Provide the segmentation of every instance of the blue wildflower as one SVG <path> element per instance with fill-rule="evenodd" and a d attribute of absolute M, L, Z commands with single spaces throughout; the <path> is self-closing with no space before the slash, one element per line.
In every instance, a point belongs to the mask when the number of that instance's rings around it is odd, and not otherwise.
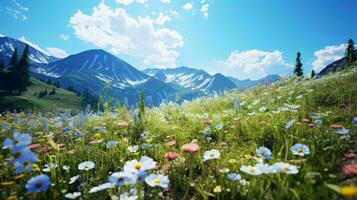
<path fill-rule="evenodd" d="M 63 131 L 65 133 L 67 133 L 72 129 L 68 126 L 64 128 Z"/>
<path fill-rule="evenodd" d="M 76 138 L 81 138 L 82 137 L 82 133 L 79 131 L 75 133 L 74 136 Z"/>
<path fill-rule="evenodd" d="M 265 147 L 259 147 L 256 151 L 257 156 L 263 158 L 265 160 L 269 160 L 271 157 L 272 152 L 271 151 L 269 148 Z"/>
<path fill-rule="evenodd" d="M 16 172 L 19 174 L 23 173 L 24 171 L 29 172 L 32 170 L 32 164 L 36 163 L 37 157 L 33 152 L 29 151 L 25 153 L 22 154 L 24 155 L 20 157 L 21 158 L 15 160 L 14 165 Z"/>
<path fill-rule="evenodd" d="M 47 190 L 50 185 L 50 177 L 46 176 L 48 175 L 40 175 L 36 176 L 32 178 L 31 178 L 25 186 L 28 192 L 42 192 Z"/>
<path fill-rule="evenodd" d="M 305 144 L 298 143 L 291 147 L 291 150 L 294 155 L 297 155 L 302 156 L 310 154 L 310 150 L 308 146 L 304 145 Z"/>
<path fill-rule="evenodd" d="M 241 175 L 237 173 L 229 173 L 228 175 L 227 173 L 227 178 L 232 181 L 237 181 L 241 180 Z"/>
<path fill-rule="evenodd" d="M 117 142 L 113 140 L 109 141 L 106 143 L 106 149 L 115 148 L 117 146 Z"/>
<path fill-rule="evenodd" d="M 357 127 L 357 117 L 354 117 L 352 121 L 352 125 Z"/>
<path fill-rule="evenodd" d="M 129 185 L 135 184 L 136 178 L 135 174 L 129 172 L 125 172 L 125 171 L 123 172 L 118 172 L 112 173 L 110 177 L 109 178 L 109 182 L 110 182 L 116 185 L 116 186 Z"/>
<path fill-rule="evenodd" d="M 320 119 L 316 119 L 315 121 L 314 119 L 314 124 L 319 125 L 323 124 L 322 123 L 322 120 Z"/>
<path fill-rule="evenodd" d="M 286 123 L 285 129 L 289 129 L 295 122 L 295 119 L 290 120 L 287 124 Z"/>
<path fill-rule="evenodd" d="M 334 133 L 342 135 L 350 134 L 351 132 L 351 130 L 343 128 L 342 129 L 338 129 L 334 131 L 336 132 Z"/>
<path fill-rule="evenodd" d="M 23 134 L 19 132 L 15 131 L 12 139 L 8 138 L 3 142 L 3 148 L 9 148 L 22 147 L 30 145 L 31 143 L 32 138 L 31 137 L 29 134 Z"/>

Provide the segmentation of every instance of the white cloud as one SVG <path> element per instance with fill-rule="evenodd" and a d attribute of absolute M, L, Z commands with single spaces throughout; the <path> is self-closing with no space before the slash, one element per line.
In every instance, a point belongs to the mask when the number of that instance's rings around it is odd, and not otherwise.
<path fill-rule="evenodd" d="M 26 12 L 30 10 L 26 7 L 22 5 L 15 0 L 12 0 L 15 5 L 21 10 L 26 11 Z"/>
<path fill-rule="evenodd" d="M 72 16 L 69 23 L 74 30 L 77 37 L 85 42 L 89 42 L 98 47 L 106 49 L 117 55 L 121 55 L 123 54 L 136 57 L 136 58 L 143 59 L 143 65 L 148 66 L 155 66 L 160 67 L 175 66 L 179 53 L 176 49 L 183 46 L 183 38 L 177 31 L 166 28 L 156 28 L 154 25 L 154 20 L 148 17 L 143 18 L 141 17 L 136 18 L 130 16 L 123 8 L 112 9 L 103 3 L 102 3 L 95 7 L 92 14 L 88 15 L 78 11 Z"/>
<path fill-rule="evenodd" d="M 159 0 L 163 3 L 170 3 L 172 1 L 170 0 Z"/>
<path fill-rule="evenodd" d="M 187 10 L 191 10 L 193 7 L 193 3 L 189 3 L 189 2 L 185 4 L 184 3 L 183 9 Z"/>
<path fill-rule="evenodd" d="M 312 66 L 313 64 L 313 69 L 318 72 L 328 65 L 329 64 L 344 57 L 346 46 L 345 44 L 342 44 L 338 45 L 328 46 L 323 49 L 313 52 L 316 58 L 314 62 L 313 60 Z"/>
<path fill-rule="evenodd" d="M 148 0 L 137 0 L 138 3 L 144 4 L 148 2 Z"/>
<path fill-rule="evenodd" d="M 64 50 L 57 48 L 52 47 L 48 47 L 47 50 L 48 54 L 55 57 L 60 58 L 64 58 L 68 56 L 68 55 Z"/>
<path fill-rule="evenodd" d="M 170 9 L 169 12 L 172 16 L 176 17 L 180 14 L 175 10 L 174 10 Z"/>
<path fill-rule="evenodd" d="M 208 14 L 209 7 L 209 4 L 208 3 L 203 5 L 202 6 L 200 10 L 201 12 L 205 18 L 209 18 L 208 17 L 209 12 Z"/>
<path fill-rule="evenodd" d="M 167 22 L 171 21 L 171 17 L 162 13 L 161 11 L 158 17 L 155 21 L 155 23 L 159 25 L 163 25 Z"/>
<path fill-rule="evenodd" d="M 219 65 L 224 67 L 223 72 L 224 73 L 229 75 L 230 74 L 240 78 L 249 78 L 256 79 L 261 78 L 269 74 L 274 73 L 278 73 L 287 72 L 292 66 L 284 61 L 282 52 L 277 50 L 272 52 L 253 49 L 254 50 L 249 50 L 238 52 L 240 51 L 236 51 L 232 52 L 227 60 L 219 62 Z"/>
<path fill-rule="evenodd" d="M 46 50 L 42 48 L 38 45 L 28 40 L 23 36 L 19 38 L 19 40 L 25 43 L 41 52 L 46 55 L 50 56 L 54 56 L 59 58 L 63 58 L 68 56 L 68 54 L 63 50 L 58 48 L 50 47 L 46 48 Z"/>
<path fill-rule="evenodd" d="M 28 12 L 29 10 L 28 8 L 22 5 L 15 0 L 12 0 L 12 5 L 6 6 L 4 7 L 0 5 L 0 12 L 3 12 L 11 16 L 15 19 L 19 19 L 23 21 L 26 21 L 28 19 L 26 15 L 25 15 L 23 11 Z"/>
<path fill-rule="evenodd" d="M 148 0 L 116 0 L 117 3 L 127 5 L 131 4 L 135 2 L 142 4 L 144 4 L 148 2 Z"/>
<path fill-rule="evenodd" d="M 0 12 L 3 12 L 11 16 L 15 19 L 19 19 L 23 21 L 26 21 L 28 19 L 27 16 L 20 11 L 18 11 L 18 10 L 7 7 L 4 7 L 0 6 Z"/>
<path fill-rule="evenodd" d="M 70 36 L 66 34 L 60 34 L 60 38 L 65 41 L 69 40 Z"/>
<path fill-rule="evenodd" d="M 117 3 L 121 4 L 128 5 L 136 1 L 134 0 L 116 0 Z"/>

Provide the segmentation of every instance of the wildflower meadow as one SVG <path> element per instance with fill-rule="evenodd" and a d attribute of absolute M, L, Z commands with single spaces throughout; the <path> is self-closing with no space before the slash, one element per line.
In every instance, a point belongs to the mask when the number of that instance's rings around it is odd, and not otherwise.
<path fill-rule="evenodd" d="M 128 109 L 124 106 L 107 106 L 104 112 L 94 112 L 89 108 L 82 111 L 73 110 L 46 112 L 35 112 L 31 111 L 2 113 L 0 119 L 0 139 L 2 144 L 0 152 L 0 199 L 184 199 L 339 199 L 357 196 L 356 168 L 357 96 L 357 72 L 338 72 L 332 75 L 316 79 L 303 79 L 286 78 L 267 86 L 261 86 L 245 91 L 233 91 L 180 104 L 172 103 L 164 103 L 157 107 L 148 108 L 143 105 L 138 109 Z"/>

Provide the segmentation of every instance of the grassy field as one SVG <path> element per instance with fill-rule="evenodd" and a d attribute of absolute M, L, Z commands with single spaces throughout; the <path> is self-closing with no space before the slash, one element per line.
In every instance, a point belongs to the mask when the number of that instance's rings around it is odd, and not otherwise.
<path fill-rule="evenodd" d="M 0 139 L 5 142 L 1 151 L 0 198 L 51 199 L 76 198 L 81 199 L 285 199 L 337 199 L 352 197 L 357 194 L 356 182 L 353 178 L 346 182 L 346 176 L 341 171 L 345 153 L 355 150 L 356 127 L 353 120 L 357 115 L 357 72 L 340 73 L 314 80 L 302 80 L 284 79 L 270 86 L 263 86 L 243 92 L 234 91 L 223 96 L 204 98 L 180 105 L 169 103 L 156 108 L 147 109 L 140 119 L 136 111 L 128 111 L 124 108 L 116 108 L 112 112 L 106 111 L 100 114 L 93 114 L 85 112 L 75 116 L 65 113 L 58 116 L 51 114 L 41 115 L 34 113 L 4 114 L 0 120 L 2 126 Z M 15 130 L 32 135 L 32 141 L 25 135 L 15 135 L 15 143 L 4 139 L 11 136 Z M 349 159 L 357 159 L 350 153 Z M 26 165 L 20 163 L 27 160 Z"/>
<path fill-rule="evenodd" d="M 77 96 L 73 93 L 69 91 L 50 85 L 36 79 L 31 79 L 32 85 L 28 89 L 28 90 L 21 95 L 16 95 L 16 92 L 10 95 L 4 92 L 0 93 L 0 110 L 13 109 L 13 108 L 22 109 L 29 109 L 37 111 L 52 111 L 56 108 L 61 109 L 59 108 L 72 109 L 79 109 L 81 102 L 81 98 Z M 40 91 L 45 90 L 46 88 L 49 94 L 53 90 L 51 89 L 56 89 L 56 95 L 47 95 L 41 98 L 37 97 Z M 36 96 L 33 94 L 37 93 Z"/>

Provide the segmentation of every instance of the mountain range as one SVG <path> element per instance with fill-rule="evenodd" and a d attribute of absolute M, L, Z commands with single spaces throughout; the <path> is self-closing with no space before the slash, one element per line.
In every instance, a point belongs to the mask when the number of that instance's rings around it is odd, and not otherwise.
<path fill-rule="evenodd" d="M 36 78 L 46 80 L 51 79 L 52 82 L 59 82 L 62 88 L 71 86 L 80 91 L 88 90 L 91 94 L 98 94 L 106 92 L 128 106 L 135 106 L 139 102 L 140 92 L 144 90 L 146 103 L 150 105 L 158 105 L 165 101 L 176 101 L 189 100 L 216 92 L 221 92 L 235 88 L 244 89 L 250 88 L 260 84 L 268 84 L 280 79 L 280 75 L 271 75 L 259 80 L 239 80 L 232 77 L 227 77 L 219 73 L 212 75 L 202 70 L 186 67 L 171 68 L 165 69 L 152 68 L 141 71 L 137 69 L 123 60 L 103 50 L 99 49 L 90 50 L 75 54 L 62 59 L 50 56 L 31 46 L 29 59 L 31 64 L 31 75 Z M 26 44 L 19 40 L 8 37 L 0 37 L 0 60 L 9 63 L 12 54 L 16 48 L 20 57 Z"/>

